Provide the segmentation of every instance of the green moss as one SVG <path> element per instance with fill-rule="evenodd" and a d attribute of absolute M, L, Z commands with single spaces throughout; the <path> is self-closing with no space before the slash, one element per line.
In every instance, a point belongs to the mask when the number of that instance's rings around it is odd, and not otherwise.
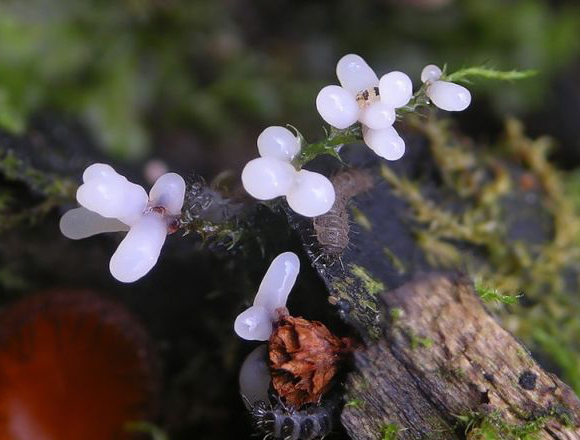
<path fill-rule="evenodd" d="M 475 282 L 475 289 L 478 294 L 484 302 L 496 302 L 510 305 L 516 303 L 518 298 L 522 296 L 520 295 L 514 296 L 501 294 L 498 290 L 488 286 L 484 285 L 479 282 Z"/>
<path fill-rule="evenodd" d="M 385 287 L 382 282 L 372 277 L 367 270 L 360 266 L 353 264 L 350 266 L 350 270 L 353 275 L 361 281 L 364 287 L 369 294 L 374 296 L 385 291 Z"/>
<path fill-rule="evenodd" d="M 520 424 L 514 424 L 506 422 L 499 411 L 495 411 L 485 414 L 477 412 L 470 412 L 457 418 L 464 428 L 467 440 L 535 440 L 540 438 L 540 433 L 549 421 L 553 420 L 565 426 L 570 426 L 570 419 L 565 411 L 550 409 L 544 414 L 535 417 L 531 417 Z"/>
<path fill-rule="evenodd" d="M 383 440 L 394 440 L 398 439 L 401 430 L 396 423 L 388 423 L 381 428 L 380 435 L 380 439 Z"/>
<path fill-rule="evenodd" d="M 344 406 L 347 408 L 363 408 L 365 404 L 365 403 L 362 399 L 354 398 L 356 399 L 352 399 L 346 402 Z"/>
<path fill-rule="evenodd" d="M 395 268 L 399 274 L 404 274 L 408 271 L 407 270 L 404 264 L 400 258 L 387 247 L 386 246 L 383 248 L 383 252 L 388 259 Z"/>
<path fill-rule="evenodd" d="M 428 338 L 422 337 L 411 330 L 406 329 L 404 332 L 408 339 L 412 350 L 415 350 L 419 348 L 428 348 L 432 346 L 434 342 L 432 339 Z"/>
<path fill-rule="evenodd" d="M 353 216 L 354 221 L 365 230 L 370 231 L 372 230 L 372 224 L 366 215 L 359 209 L 355 207 L 351 207 L 351 211 Z"/>
<path fill-rule="evenodd" d="M 411 124 L 428 138 L 431 151 L 443 180 L 440 192 L 448 196 L 442 200 L 431 200 L 418 182 L 413 182 L 383 164 L 381 175 L 397 195 L 407 202 L 416 242 L 432 266 L 466 270 L 472 278 L 485 280 L 486 286 L 479 284 L 476 289 L 485 301 L 511 305 L 509 310 L 498 309 L 499 316 L 510 320 L 510 326 L 525 343 L 551 357 L 563 373 L 563 379 L 580 392 L 580 374 L 574 366 L 580 362 L 580 343 L 577 337 L 580 332 L 580 302 L 565 291 L 580 286 L 580 254 L 577 250 L 580 243 L 580 177 L 573 175 L 568 185 L 566 177 L 555 169 L 546 158 L 552 144 L 545 138 L 531 140 L 524 135 L 522 125 L 514 120 L 507 121 L 504 136 L 497 145 L 485 148 L 466 142 L 451 131 L 448 122 L 430 119 L 425 122 L 411 120 Z M 530 189 L 522 185 L 522 174 L 532 181 L 534 194 L 538 201 L 532 216 L 511 209 L 513 198 L 523 198 Z M 542 237 L 532 236 L 528 239 L 512 239 L 510 229 L 511 219 L 534 222 L 543 227 Z M 501 292 L 523 292 L 533 305 L 518 303 L 516 295 L 506 295 Z"/>
<path fill-rule="evenodd" d="M 388 310 L 391 318 L 393 322 L 395 322 L 401 318 L 404 314 L 404 313 L 403 309 L 395 307 Z"/>

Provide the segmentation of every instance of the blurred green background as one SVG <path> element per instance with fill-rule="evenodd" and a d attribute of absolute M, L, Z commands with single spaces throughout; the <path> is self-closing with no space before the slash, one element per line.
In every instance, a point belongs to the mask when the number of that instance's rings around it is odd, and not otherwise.
<path fill-rule="evenodd" d="M 554 96 L 553 87 L 564 76 L 578 72 L 580 5 L 577 1 L 505 0 L 261 1 L 237 0 L 222 1 L 144 0 L 101 1 L 79 0 L 32 0 L 25 2 L 4 0 L 0 5 L 0 127 L 15 133 L 24 132 L 32 115 L 44 112 L 57 112 L 82 122 L 100 149 L 115 157 L 135 161 L 151 155 L 166 157 L 210 174 L 229 167 L 237 168 L 252 153 L 255 137 L 264 126 L 291 123 L 312 137 L 319 135 L 321 122 L 312 103 L 321 85 L 337 82 L 334 73 L 336 61 L 347 52 L 360 53 L 378 73 L 398 68 L 410 74 L 417 84 L 421 68 L 428 63 L 447 64 L 452 69 L 483 63 L 501 69 L 539 69 L 540 77 L 517 84 L 480 83 L 473 87 L 475 98 L 471 114 L 484 112 L 488 119 L 480 120 L 479 132 L 486 132 L 506 112 L 523 117 L 539 113 L 545 116 L 550 108 L 561 106 L 561 98 Z"/>

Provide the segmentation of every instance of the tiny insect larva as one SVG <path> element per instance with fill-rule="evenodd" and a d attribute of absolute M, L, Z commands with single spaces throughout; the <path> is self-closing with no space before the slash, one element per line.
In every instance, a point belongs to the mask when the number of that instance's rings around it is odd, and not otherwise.
<path fill-rule="evenodd" d="M 355 196 L 371 189 L 374 185 L 374 181 L 372 175 L 366 171 L 358 169 L 349 169 L 336 174 L 331 180 L 335 189 L 336 195 L 335 201 L 333 207 L 325 214 L 314 218 L 313 223 L 314 230 L 323 255 L 331 259 L 340 257 L 348 245 L 350 228 L 349 217 L 347 209 L 349 201 Z"/>
<path fill-rule="evenodd" d="M 362 91 L 357 94 L 356 99 L 357 104 L 360 109 L 364 108 L 379 100 L 380 98 L 379 87 L 372 87 Z"/>
<path fill-rule="evenodd" d="M 326 404 L 311 406 L 301 410 L 286 406 L 280 402 L 272 405 L 263 401 L 258 401 L 251 408 L 251 414 L 254 425 L 260 431 L 265 434 L 264 439 L 297 440 L 311 440 L 324 437 L 332 431 L 332 405 Z"/>

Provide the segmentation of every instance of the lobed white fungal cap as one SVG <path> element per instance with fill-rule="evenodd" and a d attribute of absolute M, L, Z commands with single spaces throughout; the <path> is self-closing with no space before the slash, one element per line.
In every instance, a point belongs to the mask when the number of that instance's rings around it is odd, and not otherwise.
<path fill-rule="evenodd" d="M 412 82 L 408 75 L 399 71 L 393 71 L 382 76 L 379 82 L 379 86 L 380 100 L 390 107 L 394 108 L 398 108 L 406 105 L 411 98 L 413 93 L 412 88 Z"/>
<path fill-rule="evenodd" d="M 79 207 L 68 211 L 62 216 L 59 225 L 61 231 L 63 235 L 70 239 L 76 240 L 86 238 L 100 233 L 113 232 L 128 231 L 130 227 L 117 219 L 104 217 L 95 212 L 89 210 L 83 207 Z"/>
<path fill-rule="evenodd" d="M 265 129 L 259 136 L 257 140 L 258 151 L 261 157 L 269 157 L 289 162 L 299 153 L 301 147 L 300 145 L 300 141 L 291 131 L 284 127 L 278 126 L 272 126 Z"/>
<path fill-rule="evenodd" d="M 268 402 L 268 394 L 271 378 L 268 362 L 268 348 L 266 344 L 262 344 L 255 348 L 245 359 L 241 367 L 239 375 L 239 382 L 240 392 L 251 406 L 260 401 Z"/>
<path fill-rule="evenodd" d="M 296 179 L 286 195 L 287 201 L 291 209 L 300 214 L 307 217 L 315 217 L 323 214 L 329 211 L 333 206 L 335 199 L 335 193 L 333 185 L 326 177 L 321 174 L 305 170 L 302 170 L 297 173 Z"/>
<path fill-rule="evenodd" d="M 259 200 L 268 200 L 286 194 L 293 183 L 296 175 L 296 171 L 293 166 L 286 162 L 269 157 L 261 157 L 252 160 L 246 164 L 242 172 L 242 182 L 245 189 L 250 195 Z"/>
<path fill-rule="evenodd" d="M 363 128 L 363 138 L 365 142 L 376 154 L 385 159 L 392 161 L 400 159 L 404 155 L 405 149 L 405 142 L 398 134 L 396 130 L 392 127 L 388 127 L 380 130 L 374 130 L 367 128 Z"/>
<path fill-rule="evenodd" d="M 107 218 L 117 218 L 126 224 L 131 225 L 137 221 L 147 206 L 148 198 L 147 194 L 141 186 L 131 183 L 124 177 L 120 175 L 109 165 L 101 164 L 93 164 L 86 169 L 83 176 L 84 183 L 78 188 L 76 196 L 78 202 L 87 209 Z"/>
<path fill-rule="evenodd" d="M 360 113 L 359 119 L 362 124 L 372 129 L 381 129 L 389 127 L 395 122 L 396 114 L 395 109 L 382 101 L 378 101 L 363 109 Z"/>
<path fill-rule="evenodd" d="M 175 216 L 180 215 L 184 200 L 186 185 L 184 179 L 179 175 L 175 173 L 166 173 L 159 177 L 151 189 L 149 195 L 150 207 L 162 206 L 170 214 Z"/>
<path fill-rule="evenodd" d="M 236 318 L 234 325 L 235 332 L 242 338 L 248 340 L 254 340 L 265 341 L 269 340 L 272 330 L 272 319 L 269 311 L 263 307 L 254 305 L 243 312 Z"/>
<path fill-rule="evenodd" d="M 442 71 L 437 65 L 431 64 L 424 67 L 421 73 L 421 80 L 423 83 L 430 82 L 438 81 L 442 74 Z"/>
<path fill-rule="evenodd" d="M 343 88 L 355 96 L 360 92 L 371 87 L 375 87 L 380 82 L 376 74 L 368 65 L 363 58 L 355 54 L 349 54 L 344 56 L 338 61 L 336 71 L 337 76 Z"/>
<path fill-rule="evenodd" d="M 447 111 L 463 111 L 470 105 L 471 97 L 469 90 L 462 86 L 454 83 L 438 80 L 429 85 L 427 91 L 427 95 L 436 106 Z"/>
<path fill-rule="evenodd" d="M 111 258 L 109 266 L 111 274 L 118 280 L 125 283 L 134 282 L 149 272 L 156 263 L 159 257 L 161 249 L 165 241 L 167 233 L 167 227 L 164 219 L 159 213 L 151 212 L 142 215 L 140 220 L 135 224 L 131 228 Z"/>
<path fill-rule="evenodd" d="M 355 96 L 344 88 L 334 85 L 330 85 L 323 88 L 317 96 L 316 101 L 317 110 L 323 119 L 329 124 L 339 129 L 345 129 L 356 122 L 359 114 L 359 108 L 356 101 Z"/>
<path fill-rule="evenodd" d="M 289 294 L 294 285 L 300 269 L 300 263 L 297 255 L 291 252 L 286 252 L 277 256 L 270 265 L 261 283 L 253 303 L 254 306 L 260 306 L 266 309 L 270 314 L 271 319 L 276 319 L 276 309 L 285 307 L 287 300 Z"/>

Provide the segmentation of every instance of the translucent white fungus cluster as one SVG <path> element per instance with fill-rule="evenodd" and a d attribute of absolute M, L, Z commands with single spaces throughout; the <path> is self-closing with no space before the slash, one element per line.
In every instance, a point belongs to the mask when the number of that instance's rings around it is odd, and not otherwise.
<path fill-rule="evenodd" d="M 471 95 L 468 89 L 460 85 L 451 82 L 440 80 L 443 71 L 436 65 L 428 65 L 422 70 L 421 77 L 421 81 L 427 85 L 427 95 L 436 106 L 447 111 L 463 111 L 471 104 Z"/>
<path fill-rule="evenodd" d="M 398 160 L 405 152 L 405 143 L 392 126 L 396 119 L 396 109 L 407 105 L 413 94 L 412 83 L 409 77 L 402 72 L 396 71 L 390 72 L 379 78 L 360 55 L 348 54 L 341 58 L 337 65 L 336 72 L 341 86 L 331 85 L 324 87 L 319 93 L 316 99 L 316 107 L 322 118 L 331 125 L 340 129 L 346 128 L 358 121 L 363 125 L 363 137 L 367 145 L 378 155 L 388 160 Z"/>
<path fill-rule="evenodd" d="M 285 196 L 290 208 L 299 214 L 309 217 L 319 216 L 331 209 L 335 199 L 335 191 L 330 181 L 321 174 L 305 170 L 297 171 L 291 163 L 294 158 L 300 151 L 300 140 L 285 127 L 273 126 L 265 129 L 258 138 L 257 144 L 259 153 L 261 157 L 254 159 L 247 163 L 242 172 L 242 182 L 245 189 L 250 195 L 259 200 L 269 200 L 281 196 Z"/>
<path fill-rule="evenodd" d="M 269 339 L 272 332 L 272 324 L 278 317 L 279 309 L 285 309 L 288 296 L 294 285 L 300 269 L 300 264 L 297 255 L 291 252 L 286 252 L 277 256 L 270 265 L 260 285 L 252 306 L 240 314 L 236 319 L 234 325 L 235 332 L 243 339 L 265 341 Z"/>
<path fill-rule="evenodd" d="M 396 109 L 407 106 L 413 95 L 413 88 L 411 79 L 404 72 L 394 71 L 385 74 L 379 79 L 376 74 L 359 55 L 349 54 L 341 58 L 337 64 L 336 73 L 341 86 L 331 85 L 324 87 L 319 93 L 316 99 L 317 110 L 323 119 L 332 126 L 339 129 L 345 129 L 358 121 L 362 124 L 363 140 L 378 155 L 388 160 L 396 160 L 402 157 L 405 151 L 405 142 L 392 126 L 396 119 Z M 425 68 L 422 75 L 423 82 L 429 82 L 427 94 L 435 105 L 445 110 L 454 111 L 464 110 L 470 103 L 470 94 L 464 87 L 448 82 L 439 80 L 442 73 L 436 66 L 430 65 Z"/>
<path fill-rule="evenodd" d="M 149 272 L 156 263 L 167 235 L 175 221 L 180 216 L 185 194 L 185 183 L 182 177 L 174 173 L 167 173 L 158 178 L 148 196 L 143 187 L 130 182 L 123 176 L 119 174 L 109 165 L 96 163 L 88 167 L 83 174 L 83 184 L 77 189 L 76 199 L 82 207 L 70 210 L 60 220 L 60 229 L 65 236 L 72 239 L 80 239 L 104 232 L 129 231 L 110 260 L 110 273 L 121 282 L 134 282 Z"/>

